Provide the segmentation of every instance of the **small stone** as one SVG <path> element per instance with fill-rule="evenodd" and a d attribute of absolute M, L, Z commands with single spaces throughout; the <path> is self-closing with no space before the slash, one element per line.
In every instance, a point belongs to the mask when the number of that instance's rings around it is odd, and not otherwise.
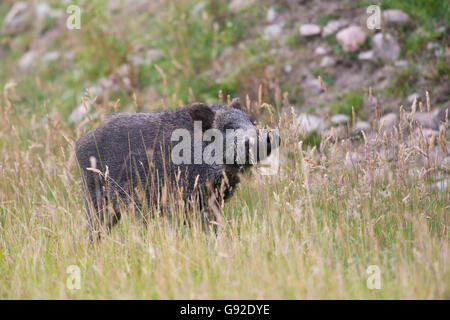
<path fill-rule="evenodd" d="M 272 23 L 276 18 L 277 13 L 276 12 L 275 8 L 272 7 L 268 9 L 266 16 L 266 20 L 270 23 Z"/>
<path fill-rule="evenodd" d="M 130 57 L 131 62 L 136 66 L 144 64 L 150 64 L 154 61 L 164 57 L 164 53 L 159 50 L 155 49 L 148 49 L 144 54 L 140 53 L 135 54 Z"/>
<path fill-rule="evenodd" d="M 321 64 L 320 62 L 320 67 L 324 68 L 329 67 L 335 66 L 336 62 L 334 58 L 329 56 L 324 56 L 322 59 Z"/>
<path fill-rule="evenodd" d="M 346 22 L 343 20 L 330 20 L 327 24 L 323 29 L 322 36 L 324 37 L 335 34 L 338 30 L 346 25 Z"/>
<path fill-rule="evenodd" d="M 374 59 L 374 53 L 371 49 L 370 51 L 366 51 L 362 52 L 358 55 L 358 59 L 364 61 L 373 61 Z"/>
<path fill-rule="evenodd" d="M 395 61 L 394 65 L 399 68 L 404 68 L 408 67 L 408 61 L 406 60 L 397 60 L 399 61 Z"/>
<path fill-rule="evenodd" d="M 331 137 L 332 141 L 338 141 L 343 139 L 347 137 L 347 133 L 346 128 L 342 126 L 337 126 L 339 127 L 333 127 L 327 130 L 324 130 L 322 133 L 322 138 L 326 139 Z"/>
<path fill-rule="evenodd" d="M 318 35 L 321 33 L 321 28 L 318 26 L 314 24 L 304 24 L 306 25 L 302 25 L 299 29 L 300 34 L 305 37 L 310 37 Z"/>
<path fill-rule="evenodd" d="M 439 112 L 436 117 L 436 121 L 437 119 L 438 123 L 440 122 L 445 122 L 447 118 L 450 122 L 450 107 L 449 105 L 450 103 L 447 103 L 447 106 L 445 106 L 439 110 Z"/>
<path fill-rule="evenodd" d="M 396 40 L 389 34 L 384 34 L 384 37 L 382 33 L 378 33 L 374 35 L 372 40 L 374 51 L 376 56 L 381 58 L 384 60 L 389 60 L 393 61 L 398 59 L 400 54 L 400 47 Z"/>
<path fill-rule="evenodd" d="M 450 172 L 450 156 L 446 156 L 448 157 L 441 158 L 439 162 L 438 163 L 439 168 L 444 171 L 446 172 Z"/>
<path fill-rule="evenodd" d="M 323 46 L 319 46 L 315 49 L 314 53 L 317 55 L 324 55 L 328 52 L 327 51 Z"/>
<path fill-rule="evenodd" d="M 69 122 L 74 123 L 78 123 L 84 119 L 88 112 L 89 113 L 91 111 L 92 107 L 91 103 L 89 101 L 85 101 L 85 102 L 80 104 L 77 108 L 73 110 L 69 117 Z"/>
<path fill-rule="evenodd" d="M 380 124 L 382 124 L 385 129 L 389 129 L 393 128 L 396 123 L 398 118 L 397 114 L 393 113 L 389 113 L 380 118 Z"/>
<path fill-rule="evenodd" d="M 441 27 L 440 27 L 435 30 L 436 34 L 440 36 L 441 35 L 446 32 L 446 28 L 447 27 L 443 26 Z"/>
<path fill-rule="evenodd" d="M 267 26 L 264 29 L 264 37 L 265 39 L 269 39 L 277 37 L 282 33 L 282 27 L 276 24 L 271 25 Z"/>
<path fill-rule="evenodd" d="M 234 13 L 237 13 L 249 7 L 254 1 L 255 0 L 233 0 L 229 5 L 229 10 Z"/>
<path fill-rule="evenodd" d="M 363 160 L 363 158 L 359 153 L 355 152 L 347 152 L 345 157 L 344 164 L 348 169 L 354 168 L 355 164 Z"/>
<path fill-rule="evenodd" d="M 367 36 L 363 29 L 361 27 L 353 25 L 342 30 L 338 32 L 336 36 L 337 40 L 345 52 L 354 52 L 358 50 L 360 46 L 365 40 Z"/>
<path fill-rule="evenodd" d="M 16 35 L 23 32 L 28 29 L 32 25 L 33 17 L 33 13 L 31 9 L 29 4 L 23 1 L 19 1 L 14 4 L 4 19 L 3 26 L 4 30 L 8 33 L 12 35 Z"/>
<path fill-rule="evenodd" d="M 435 184 L 436 188 L 437 188 L 442 191 L 447 191 L 450 185 L 450 180 L 448 179 L 444 180 L 441 180 L 435 183 L 437 184 Z"/>
<path fill-rule="evenodd" d="M 330 120 L 333 124 L 337 125 L 346 124 L 350 121 L 350 119 L 347 115 L 343 114 L 335 114 L 337 115 L 333 115 Z"/>
<path fill-rule="evenodd" d="M 429 42 L 427 45 L 427 50 L 431 50 L 429 51 L 436 49 L 440 48 L 440 47 L 439 43 L 433 42 Z"/>
<path fill-rule="evenodd" d="M 48 18 L 59 18 L 63 16 L 64 12 L 61 10 L 57 10 L 50 7 L 47 3 L 43 2 L 36 5 L 35 10 L 35 14 L 37 19 L 41 21 L 43 21 Z"/>
<path fill-rule="evenodd" d="M 161 58 L 164 57 L 164 53 L 162 51 L 155 49 L 149 49 L 146 53 L 145 58 L 146 56 L 147 63 L 149 63 L 153 61 Z"/>
<path fill-rule="evenodd" d="M 432 51 L 434 51 L 434 54 L 438 57 L 442 55 L 444 51 L 443 52 L 443 48 L 441 48 L 440 44 L 435 42 L 431 42 L 427 44 L 427 50 Z"/>
<path fill-rule="evenodd" d="M 275 67 L 272 65 L 267 65 L 265 69 L 265 77 L 268 79 L 274 78 L 275 74 Z"/>
<path fill-rule="evenodd" d="M 28 51 L 20 58 L 18 62 L 18 66 L 21 71 L 29 71 L 30 68 L 35 64 L 39 54 L 37 51 L 29 50 L 31 51 Z"/>
<path fill-rule="evenodd" d="M 410 95 L 407 97 L 407 101 L 410 103 L 412 103 L 415 101 L 413 100 L 418 100 L 420 98 L 420 94 L 416 92 L 417 93 L 414 93 Z"/>
<path fill-rule="evenodd" d="M 49 63 L 57 60 L 61 57 L 61 53 L 58 51 L 50 51 L 52 52 L 45 53 L 41 58 L 41 60 L 43 64 L 49 64 Z"/>
<path fill-rule="evenodd" d="M 392 9 L 388 9 L 390 10 L 384 10 L 383 13 L 383 21 L 389 24 L 402 24 L 407 23 L 411 20 L 410 19 L 409 15 L 404 12 L 400 10 Z"/>
<path fill-rule="evenodd" d="M 292 66 L 290 64 L 286 64 L 283 68 L 283 71 L 286 73 L 290 73 L 292 70 Z"/>
<path fill-rule="evenodd" d="M 202 1 L 201 1 L 192 7 L 191 12 L 193 16 L 200 16 L 200 15 L 204 10 L 206 6 L 206 2 Z"/>
<path fill-rule="evenodd" d="M 433 137 L 438 137 L 439 135 L 439 131 L 428 128 L 423 128 L 421 129 L 422 133 L 423 137 L 429 139 Z M 416 131 L 420 130 L 418 127 L 416 130 Z"/>
<path fill-rule="evenodd" d="M 115 70 L 115 74 L 116 74 L 120 77 L 125 77 L 129 76 L 131 69 L 129 65 L 127 64 L 122 64 Z"/>
<path fill-rule="evenodd" d="M 305 81 L 303 85 L 304 89 L 311 94 L 319 94 L 323 90 L 319 80 L 315 78 L 313 78 Z"/>
<path fill-rule="evenodd" d="M 362 131 L 367 132 L 371 130 L 371 126 L 369 122 L 363 121 L 357 121 L 355 124 L 354 128 L 354 132 L 358 133 Z"/>
<path fill-rule="evenodd" d="M 325 127 L 323 120 L 319 117 L 315 115 L 311 114 L 303 113 L 298 116 L 296 120 L 297 124 L 299 127 L 300 132 L 305 133 L 309 133 L 315 131 L 320 131 L 324 129 Z"/>

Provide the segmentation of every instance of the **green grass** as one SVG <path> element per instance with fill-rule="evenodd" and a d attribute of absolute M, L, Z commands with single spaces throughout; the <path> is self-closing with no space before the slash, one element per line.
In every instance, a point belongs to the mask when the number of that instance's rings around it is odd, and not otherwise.
<path fill-rule="evenodd" d="M 396 0 L 391 0 L 387 1 L 382 1 L 382 8 L 390 8 L 403 10 L 409 14 L 413 19 L 422 24 L 433 24 L 436 22 L 446 22 L 450 21 L 450 5 L 448 1 L 434 0 L 412 0 L 408 1 Z"/>
<path fill-rule="evenodd" d="M 354 108 L 356 114 L 359 114 L 362 108 L 364 99 L 363 95 L 360 91 L 350 90 L 348 92 L 340 94 L 337 98 L 337 101 L 333 102 L 330 106 L 331 111 L 335 114 L 345 114 L 352 118 L 352 108 Z"/>

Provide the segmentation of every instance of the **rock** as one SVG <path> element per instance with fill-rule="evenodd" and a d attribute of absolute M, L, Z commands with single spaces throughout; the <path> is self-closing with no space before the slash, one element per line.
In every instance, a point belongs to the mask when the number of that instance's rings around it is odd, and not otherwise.
<path fill-rule="evenodd" d="M 393 113 L 389 113 L 380 118 L 380 124 L 382 124 L 385 130 L 386 129 L 390 129 L 394 127 L 394 126 L 397 122 L 398 118 L 397 114 Z"/>
<path fill-rule="evenodd" d="M 448 179 L 444 179 L 446 180 L 441 180 L 437 182 L 436 181 L 435 187 L 442 191 L 448 191 L 448 189 L 450 185 L 450 180 Z"/>
<path fill-rule="evenodd" d="M 25 31 L 32 25 L 33 17 L 33 12 L 29 3 L 22 1 L 20 1 L 15 3 L 6 16 L 3 23 L 3 27 L 6 32 L 12 35 L 16 35 Z"/>
<path fill-rule="evenodd" d="M 277 37 L 282 34 L 282 28 L 280 25 L 274 24 L 272 25 L 266 26 L 264 29 L 264 37 L 265 39 L 269 39 Z"/>
<path fill-rule="evenodd" d="M 407 101 L 410 103 L 413 103 L 415 99 L 416 100 L 419 100 L 420 96 L 420 94 L 418 93 L 414 93 L 412 94 L 407 97 Z"/>
<path fill-rule="evenodd" d="M 325 139 L 331 138 L 332 139 L 330 140 L 335 142 L 343 139 L 347 137 L 347 132 L 345 127 L 341 126 L 337 127 L 333 127 L 327 130 L 324 130 L 322 133 L 322 138 Z"/>
<path fill-rule="evenodd" d="M 450 172 L 450 156 L 448 156 L 446 157 L 441 159 L 438 163 L 440 169 L 446 172 Z"/>
<path fill-rule="evenodd" d="M 440 45 L 440 44 L 435 42 L 431 42 L 427 44 L 427 50 L 432 51 L 434 51 L 434 54 L 439 57 L 440 56 L 443 54 L 443 50 Z"/>
<path fill-rule="evenodd" d="M 412 119 L 416 121 L 426 128 L 439 129 L 439 121 L 437 120 L 437 116 L 440 110 L 436 109 L 431 112 L 416 112 L 412 115 Z"/>
<path fill-rule="evenodd" d="M 439 122 L 445 122 L 447 118 L 450 122 L 450 108 L 449 103 L 446 104 L 448 105 L 440 109 L 439 113 L 437 114 L 436 119 Z"/>
<path fill-rule="evenodd" d="M 350 121 L 350 119 L 347 115 L 343 114 L 335 114 L 337 115 L 333 115 L 330 120 L 333 124 L 337 125 L 346 124 Z"/>
<path fill-rule="evenodd" d="M 324 37 L 335 34 L 339 29 L 344 27 L 347 24 L 346 21 L 342 20 L 330 20 L 327 24 L 323 29 L 322 36 Z"/>
<path fill-rule="evenodd" d="M 439 43 L 433 42 L 429 42 L 427 45 L 427 50 L 431 50 L 429 51 L 436 49 L 440 48 L 440 47 Z"/>
<path fill-rule="evenodd" d="M 435 33 L 439 36 L 443 35 L 446 31 L 447 27 L 446 29 L 446 26 L 442 26 L 438 28 L 435 31 Z"/>
<path fill-rule="evenodd" d="M 162 51 L 155 49 L 149 49 L 146 53 L 145 58 L 146 56 L 147 62 L 151 62 L 154 60 L 156 60 L 161 58 L 165 55 L 164 54 Z"/>
<path fill-rule="evenodd" d="M 354 132 L 357 133 L 362 132 L 360 131 L 369 132 L 371 130 L 371 126 L 369 122 L 363 121 L 357 121 L 353 129 Z"/>
<path fill-rule="evenodd" d="M 321 64 L 320 62 L 320 67 L 324 68 L 329 67 L 335 66 L 336 62 L 334 58 L 329 56 L 324 56 L 322 59 Z"/>
<path fill-rule="evenodd" d="M 283 68 L 283 71 L 286 73 L 290 73 L 292 70 L 292 66 L 290 64 L 286 64 Z"/>
<path fill-rule="evenodd" d="M 200 16 L 204 10 L 206 6 L 206 2 L 202 1 L 201 1 L 192 7 L 191 12 L 193 16 Z"/>
<path fill-rule="evenodd" d="M 115 71 L 109 78 L 113 83 L 112 89 L 115 91 L 122 89 L 127 89 L 127 90 L 131 89 L 131 81 L 130 79 L 131 69 L 130 65 L 126 64 L 122 64 L 122 65 L 118 67 Z"/>
<path fill-rule="evenodd" d="M 310 37 L 320 35 L 321 31 L 321 28 L 318 26 L 314 24 L 304 24 L 306 25 L 302 25 L 299 29 L 300 35 L 304 36 L 305 37 Z"/>
<path fill-rule="evenodd" d="M 319 46 L 315 49 L 314 53 L 317 55 L 324 55 L 328 52 L 327 51 L 323 46 Z"/>
<path fill-rule="evenodd" d="M 388 24 L 403 24 L 407 23 L 411 20 L 410 19 L 409 15 L 404 12 L 400 10 L 392 9 L 387 9 L 389 10 L 384 10 L 382 14 L 383 18 L 383 20 L 382 21 Z"/>
<path fill-rule="evenodd" d="M 271 23 L 276 19 L 276 15 L 277 15 L 276 11 L 274 7 L 272 7 L 268 9 L 266 16 L 266 20 L 270 23 Z"/>
<path fill-rule="evenodd" d="M 50 51 L 52 52 L 45 53 L 41 58 L 42 63 L 45 64 L 49 64 L 49 63 L 57 60 L 61 57 L 61 53 L 58 51 Z"/>
<path fill-rule="evenodd" d="M 92 107 L 91 103 L 89 101 L 85 101 L 84 104 L 82 103 L 75 109 L 74 109 L 70 115 L 68 120 L 72 123 L 77 123 L 83 120 L 84 120 L 85 116 L 91 111 Z"/>
<path fill-rule="evenodd" d="M 31 50 L 22 55 L 18 62 L 18 66 L 20 70 L 25 72 L 30 70 L 32 66 L 36 63 L 37 57 L 38 59 L 39 53 L 36 51 Z"/>
<path fill-rule="evenodd" d="M 366 51 L 362 52 L 358 55 L 358 59 L 364 61 L 373 61 L 374 59 L 374 53 L 371 49 L 370 51 Z"/>
<path fill-rule="evenodd" d="M 50 7 L 47 3 L 43 2 L 38 4 L 37 4 L 35 8 L 35 14 L 37 19 L 41 21 L 43 21 L 48 18 L 60 18 L 64 16 L 64 12 L 61 10 L 56 10 Z"/>
<path fill-rule="evenodd" d="M 374 49 L 375 55 L 380 58 L 384 60 L 389 60 L 393 61 L 398 59 L 400 54 L 400 47 L 396 40 L 389 34 L 385 34 L 384 37 L 382 33 L 378 33 L 373 36 L 372 42 Z"/>
<path fill-rule="evenodd" d="M 360 46 L 365 40 L 367 35 L 361 27 L 355 26 L 353 25 L 342 30 L 338 32 L 336 36 L 337 40 L 345 52 L 354 52 L 358 50 Z"/>
<path fill-rule="evenodd" d="M 130 59 L 134 65 L 138 66 L 139 65 L 146 64 L 150 64 L 154 61 L 164 57 L 164 53 L 159 50 L 155 49 L 148 49 L 143 56 L 140 54 L 136 54 L 131 56 Z"/>
<path fill-rule="evenodd" d="M 404 68 L 408 67 L 408 61 L 406 60 L 397 60 L 399 61 L 395 61 L 394 65 L 399 68 Z"/>
<path fill-rule="evenodd" d="M 297 117 L 296 121 L 299 128 L 300 132 L 305 133 L 309 133 L 315 131 L 319 132 L 325 128 L 325 124 L 321 118 L 317 116 L 312 114 L 302 113 Z"/>
<path fill-rule="evenodd" d="M 265 76 L 267 79 L 271 79 L 275 77 L 275 67 L 272 65 L 267 65 L 265 69 Z"/>
<path fill-rule="evenodd" d="M 414 133 L 415 137 L 419 137 L 421 133 L 423 137 L 429 139 L 433 137 L 433 136 L 435 137 L 439 136 L 439 131 L 427 128 L 421 128 L 423 129 L 417 128 L 416 129 Z"/>
<path fill-rule="evenodd" d="M 350 169 L 354 168 L 355 164 L 363 160 L 363 158 L 359 153 L 355 152 L 347 152 L 345 157 L 344 164 L 348 169 Z"/>
<path fill-rule="evenodd" d="M 319 80 L 315 78 L 311 78 L 313 79 L 306 80 L 303 85 L 304 89 L 310 94 L 317 94 L 321 93 L 323 89 L 322 88 Z"/>
<path fill-rule="evenodd" d="M 232 0 L 230 4 L 229 5 L 229 10 L 233 13 L 237 13 L 249 7 L 254 1 L 255 0 Z"/>
<path fill-rule="evenodd" d="M 86 92 L 89 97 L 92 95 L 94 97 L 99 97 L 101 94 L 103 90 L 101 86 L 97 85 L 95 85 L 86 89 Z"/>
<path fill-rule="evenodd" d="M 128 64 L 122 64 L 115 70 L 115 74 L 120 77 L 125 77 L 129 76 L 131 68 L 130 67 Z"/>

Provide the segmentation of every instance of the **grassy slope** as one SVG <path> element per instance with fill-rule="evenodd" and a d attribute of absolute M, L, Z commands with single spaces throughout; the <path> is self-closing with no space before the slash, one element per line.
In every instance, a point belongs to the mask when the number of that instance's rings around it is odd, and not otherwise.
<path fill-rule="evenodd" d="M 22 52 L 16 51 L 0 62 L 1 87 L 13 78 L 17 83 L 15 95 L 8 89 L 9 97 L 0 102 L 0 298 L 446 298 L 450 298 L 448 253 L 448 217 L 449 189 L 440 190 L 432 186 L 432 178 L 438 174 L 432 161 L 421 167 L 415 167 L 411 161 L 421 155 L 416 149 L 427 150 L 426 141 L 403 146 L 395 163 L 385 161 L 375 153 L 367 153 L 363 162 L 351 166 L 344 161 L 347 150 L 352 151 L 351 146 L 323 143 L 324 156 L 297 146 L 298 139 L 288 118 L 279 119 L 283 137 L 282 162 L 278 176 L 262 177 L 255 172 L 246 178 L 225 210 L 228 225 L 215 236 L 208 236 L 194 228 L 170 227 L 165 219 L 152 220 L 147 229 L 131 217 L 126 217 L 100 247 L 93 248 L 85 242 L 83 208 L 73 152 L 77 129 L 66 123 L 68 113 L 79 101 L 79 93 L 84 86 L 125 61 L 126 44 L 120 34 L 95 28 L 98 15 L 86 18 L 86 31 L 71 40 L 77 48 L 75 68 L 81 72 L 76 79 L 72 70 L 36 68 L 35 76 L 22 76 L 12 67 Z M 205 70 L 223 48 L 239 39 L 239 32 L 244 32 L 238 17 L 231 25 L 223 22 L 223 8 L 214 1 L 208 1 L 208 12 L 221 22 L 217 30 L 201 28 L 212 23 L 213 17 L 198 20 L 188 16 L 183 19 L 178 13 L 186 10 L 184 6 L 166 8 L 168 14 L 145 22 L 157 36 L 146 39 L 140 32 L 133 41 L 161 49 L 166 55 L 157 63 L 167 75 L 167 85 L 161 84 L 161 74 L 151 66 L 143 66 L 137 82 L 138 93 L 152 85 L 168 105 L 188 100 L 188 90 L 190 86 L 199 100 L 213 100 L 220 86 L 193 76 Z M 66 268 L 73 263 L 81 268 L 81 290 L 72 292 L 66 288 Z M 378 265 L 382 273 L 382 290 L 367 290 L 366 270 L 369 265 Z M 110 99 L 122 98 L 122 109 L 132 102 L 132 98 L 123 93 Z M 389 150 L 392 143 L 379 138 L 378 145 Z M 186 41 L 196 43 L 196 52 L 186 50 Z M 221 84 L 234 94 L 235 82 Z M 131 21 L 124 33 L 137 31 Z M 102 17 L 103 22 L 112 26 L 111 17 Z M 25 34 L 20 50 L 24 50 L 28 41 Z M 6 6 L 1 4 L 0 14 L 6 14 Z M 98 44 L 99 33 L 106 40 Z"/>

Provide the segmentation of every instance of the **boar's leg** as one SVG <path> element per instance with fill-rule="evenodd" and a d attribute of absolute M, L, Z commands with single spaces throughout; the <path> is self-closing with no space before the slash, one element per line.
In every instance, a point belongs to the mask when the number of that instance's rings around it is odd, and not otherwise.
<path fill-rule="evenodd" d="M 203 204 L 201 213 L 202 217 L 202 227 L 205 232 L 209 232 L 211 226 L 215 233 L 219 227 L 224 225 L 223 212 L 223 203 L 222 198 L 211 184 L 208 184 L 206 188 L 206 198 Z"/>
<path fill-rule="evenodd" d="M 105 230 L 109 232 L 114 225 L 117 224 L 121 216 L 117 201 L 110 187 L 103 177 L 96 173 L 88 172 L 87 175 L 87 181 L 85 189 L 89 192 L 85 192 L 86 213 L 88 224 L 88 234 L 91 241 L 100 239 L 102 231 Z"/>

